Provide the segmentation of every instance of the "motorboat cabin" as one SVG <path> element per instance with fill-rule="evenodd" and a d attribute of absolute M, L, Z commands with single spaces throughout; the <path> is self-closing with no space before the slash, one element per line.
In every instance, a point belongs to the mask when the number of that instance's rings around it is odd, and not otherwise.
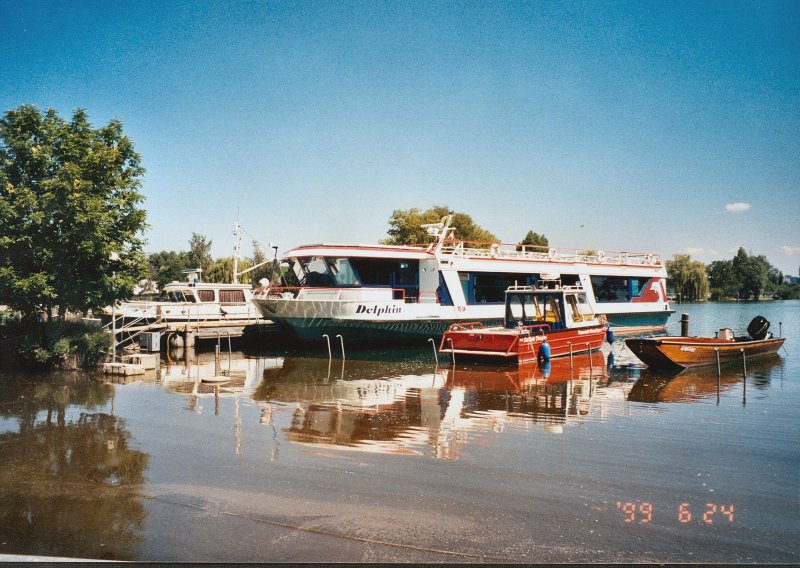
<path fill-rule="evenodd" d="M 599 349 L 607 335 L 608 324 L 599 320 L 588 301 L 586 293 L 579 287 L 556 287 L 543 289 L 526 286 L 512 286 L 505 293 L 505 316 L 502 326 L 486 327 L 480 322 L 452 325 L 442 337 L 438 351 L 460 358 L 490 362 L 497 361 L 519 363 L 568 355 Z"/>

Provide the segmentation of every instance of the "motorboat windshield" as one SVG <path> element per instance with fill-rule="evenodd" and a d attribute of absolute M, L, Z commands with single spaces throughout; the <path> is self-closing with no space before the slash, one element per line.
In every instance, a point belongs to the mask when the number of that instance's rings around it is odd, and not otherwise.
<path fill-rule="evenodd" d="M 553 329 L 563 325 L 560 303 L 560 294 L 553 291 L 538 290 L 529 289 L 515 290 L 509 289 L 506 293 L 506 305 L 505 328 L 513 328 L 548 323 Z"/>

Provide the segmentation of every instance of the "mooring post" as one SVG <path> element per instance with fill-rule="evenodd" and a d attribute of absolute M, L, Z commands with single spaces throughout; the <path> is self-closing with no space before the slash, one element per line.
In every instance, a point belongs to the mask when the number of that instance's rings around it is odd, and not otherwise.
<path fill-rule="evenodd" d="M 567 344 L 569 347 L 569 353 L 570 367 L 570 371 L 572 371 L 573 363 L 572 350 L 572 346 L 571 342 L 568 341 Z"/>
<path fill-rule="evenodd" d="M 719 393 L 721 385 L 722 377 L 722 370 L 719 364 L 719 349 L 714 346 L 714 353 L 717 357 L 717 406 L 719 406 Z"/>
<path fill-rule="evenodd" d="M 740 348 L 742 354 L 743 368 L 743 396 L 742 403 L 744 407 L 746 404 L 746 377 L 747 373 L 746 368 L 746 357 L 744 349 Z"/>
<path fill-rule="evenodd" d="M 215 375 L 218 376 L 221 374 L 220 351 L 220 347 L 218 344 L 215 348 Z"/>
<path fill-rule="evenodd" d="M 322 337 L 326 339 L 329 357 L 329 361 L 333 360 L 332 359 L 332 353 L 331 348 L 329 335 L 324 333 Z"/>
<path fill-rule="evenodd" d="M 453 342 L 451 338 L 449 338 L 446 340 L 450 343 L 451 353 L 452 363 L 454 367 L 455 365 L 455 355 Z"/>
<path fill-rule="evenodd" d="M 685 337 L 689 337 L 689 314 L 685 313 L 681 317 L 681 336 Z"/>
<path fill-rule="evenodd" d="M 438 358 L 437 351 L 434 339 L 433 338 L 429 338 L 428 340 L 432 345 L 436 364 L 436 368 L 438 368 Z"/>
<path fill-rule="evenodd" d="M 739 348 L 742 354 L 743 370 L 743 376 L 746 377 L 747 373 L 746 360 L 746 356 L 745 352 L 743 348 Z"/>
<path fill-rule="evenodd" d="M 590 376 L 593 372 L 592 353 L 591 344 L 587 342 L 586 344 L 588 349 L 589 356 L 590 372 Z"/>

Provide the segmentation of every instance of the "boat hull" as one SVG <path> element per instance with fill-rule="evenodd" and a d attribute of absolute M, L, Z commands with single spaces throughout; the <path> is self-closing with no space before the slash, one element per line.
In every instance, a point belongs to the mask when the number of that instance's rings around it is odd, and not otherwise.
<path fill-rule="evenodd" d="M 649 366 L 660 368 L 682 369 L 716 364 L 719 356 L 720 364 L 733 361 L 737 361 L 776 353 L 784 343 L 784 338 L 744 341 L 727 341 L 714 338 L 680 337 L 638 337 L 625 340 L 627 346 L 640 360 Z"/>
<path fill-rule="evenodd" d="M 498 327 L 493 328 L 451 329 L 444 334 L 440 347 L 440 352 L 453 354 L 457 359 L 490 363 L 518 364 L 535 361 L 539 358 L 542 345 L 546 342 L 550 348 L 550 357 L 554 358 L 599 350 L 606 338 L 607 325 L 594 326 L 540 333 L 521 333 L 517 330 Z"/>

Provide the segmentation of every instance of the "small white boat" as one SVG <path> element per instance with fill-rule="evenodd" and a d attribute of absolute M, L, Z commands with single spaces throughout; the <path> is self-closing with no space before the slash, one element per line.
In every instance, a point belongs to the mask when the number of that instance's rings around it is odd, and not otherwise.
<path fill-rule="evenodd" d="M 124 326 L 145 326 L 158 323 L 169 324 L 192 324 L 221 322 L 225 323 L 240 322 L 247 325 L 263 322 L 259 311 L 253 303 L 253 293 L 250 284 L 230 284 L 202 282 L 200 278 L 201 269 L 192 269 L 183 271 L 187 276 L 187 282 L 173 282 L 164 286 L 162 298 L 154 301 L 140 300 L 122 302 L 114 307 L 105 307 L 102 313 L 102 319 L 105 325 L 112 320 L 112 311 L 116 319 L 116 325 L 119 329 Z"/>

